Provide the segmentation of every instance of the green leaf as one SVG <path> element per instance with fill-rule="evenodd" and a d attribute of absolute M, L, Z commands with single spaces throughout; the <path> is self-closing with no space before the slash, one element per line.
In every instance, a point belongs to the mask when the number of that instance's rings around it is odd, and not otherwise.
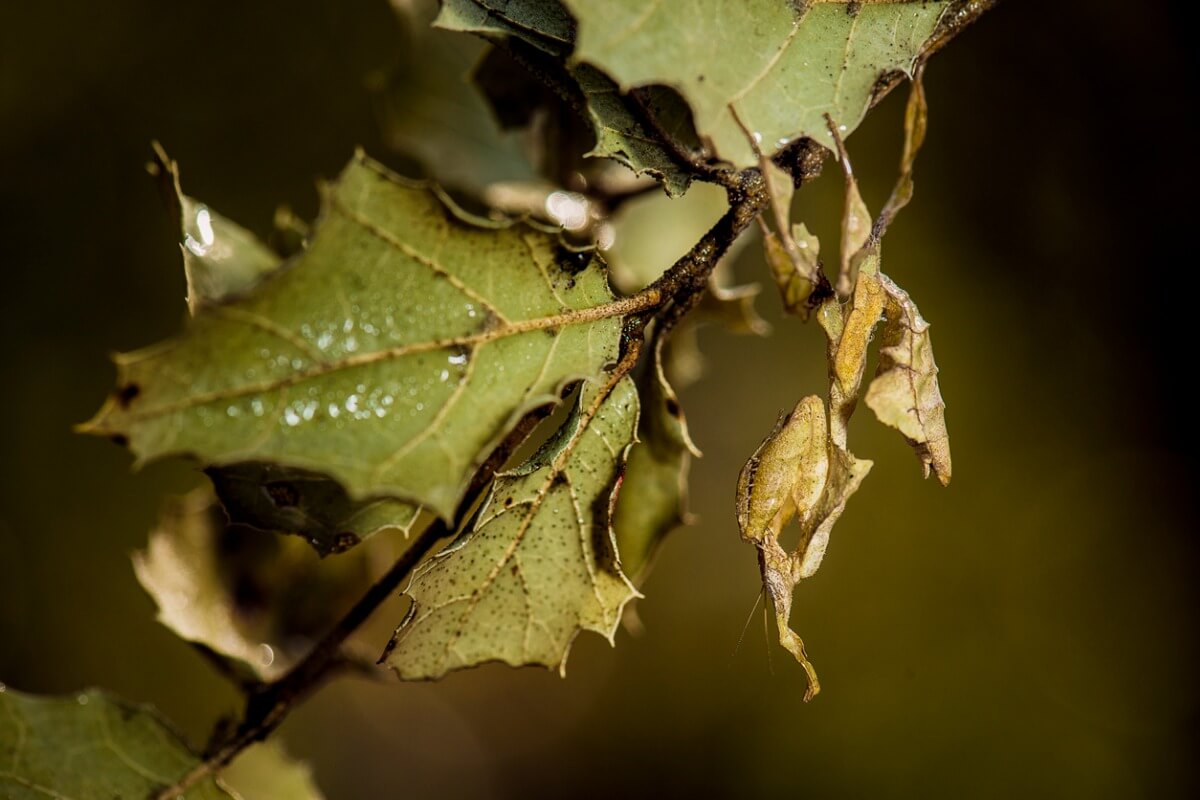
<path fill-rule="evenodd" d="M 881 422 L 899 430 L 916 452 L 927 478 L 931 470 L 943 486 L 951 480 L 951 460 L 948 433 L 944 416 L 945 406 L 940 393 L 928 325 L 906 292 L 885 275 L 879 278 L 887 299 L 878 370 L 867 391 L 865 400 Z"/>
<path fill-rule="evenodd" d="M 324 800 L 324 796 L 314 782 L 309 765 L 288 755 L 276 737 L 248 748 L 221 772 L 221 782 L 246 800 Z"/>
<path fill-rule="evenodd" d="M 138 580 L 158 605 L 158 620 L 184 639 L 243 663 L 245 676 L 269 680 L 281 675 L 349 608 L 371 581 L 365 558 L 351 556 L 322 562 L 301 540 L 236 526 L 227 526 L 208 488 L 169 501 L 145 551 L 133 554 L 133 564 Z"/>
<path fill-rule="evenodd" d="M 112 800 L 117 799 L 142 800 L 179 779 L 200 762 L 177 735 L 151 708 L 129 704 L 97 689 L 70 696 L 40 697 L 17 692 L 0 684 L 0 795 L 7 800 Z M 182 800 L 213 800 L 234 798 L 210 777 L 181 795 Z"/>
<path fill-rule="evenodd" d="M 322 556 L 344 552 L 384 529 L 400 530 L 407 536 L 419 518 L 420 507 L 390 497 L 361 501 L 352 500 L 342 485 L 320 474 L 268 463 L 247 462 L 226 467 L 206 469 L 217 496 L 232 522 L 248 525 L 261 530 L 294 534 L 303 537 Z"/>
<path fill-rule="evenodd" d="M 360 155 L 324 193 L 324 213 L 307 250 L 244 298 L 202 308 L 179 338 L 118 358 L 118 389 L 84 431 L 125 439 L 141 461 L 172 454 L 193 454 L 207 463 L 271 462 L 322 473 L 342 483 L 354 500 L 391 496 L 421 504 L 444 518 L 451 517 L 476 467 L 527 411 L 558 400 L 562 388 L 572 380 L 596 374 L 616 359 L 623 316 L 648 308 L 651 297 L 614 301 L 602 262 L 588 253 L 568 252 L 555 235 L 523 224 L 472 225 L 432 189 L 400 180 Z"/>
<path fill-rule="evenodd" d="M 459 538 L 420 569 L 405 592 L 414 603 L 385 653 L 386 662 L 404 679 L 433 679 L 453 670 L 495 660 L 514 665 L 538 664 L 564 671 L 570 645 L 580 630 L 593 630 L 612 641 L 625 603 L 639 595 L 619 568 L 609 517 L 628 447 L 634 440 L 639 403 L 633 380 L 624 378 L 608 388 L 584 382 L 569 419 L 539 450 L 520 466 L 499 475 L 477 516 Z"/>
<path fill-rule="evenodd" d="M 613 518 L 613 527 L 622 570 L 636 581 L 643 576 L 666 535 L 689 520 L 687 508 L 687 479 L 691 458 L 702 455 L 691 440 L 679 401 L 665 375 L 663 364 L 663 342 L 660 338 L 656 343 L 652 362 L 642 379 L 641 393 L 643 408 L 638 427 L 638 441 L 630 451 Z"/>
<path fill-rule="evenodd" d="M 354 503 L 340 484 L 319 474 L 268 464 L 251 462 L 206 470 L 232 521 L 267 530 L 302 535 L 322 555 L 344 551 L 386 527 L 409 531 L 419 515 L 419 507 L 386 497 Z M 203 304 L 215 303 L 246 291 L 279 265 L 282 260 L 250 233 L 180 192 L 178 167 L 155 142 L 155 159 L 150 168 L 160 179 L 168 201 L 182 217 L 181 244 L 189 290 L 189 307 L 193 312 Z M 298 253 L 308 235 L 303 224 L 282 207 L 277 214 L 277 227 L 288 234 Z M 195 219 L 203 219 L 206 233 L 201 233 Z M 204 241 L 208 257 L 197 256 Z"/>
<path fill-rule="evenodd" d="M 691 174 L 679 165 L 612 80 L 602 72 L 585 64 L 562 68 L 558 63 L 570 50 L 569 30 L 560 25 L 548 25 L 534 10 L 552 8 L 554 3 L 499 3 L 480 0 L 444 0 L 434 26 L 447 30 L 474 33 L 493 40 L 510 37 L 531 46 L 525 49 L 515 48 L 527 65 L 533 67 L 543 79 L 558 82 L 557 89 L 564 96 L 581 98 L 596 137 L 596 144 L 589 155 L 614 159 L 638 173 L 649 173 L 662 182 L 668 194 L 678 196 L 686 192 L 691 181 Z M 647 104 L 662 109 L 665 124 L 673 128 L 684 127 L 679 103 L 673 101 L 660 89 L 647 93 Z"/>
<path fill-rule="evenodd" d="M 384 114 L 383 133 L 388 145 L 417 159 L 430 177 L 444 185 L 481 197 L 487 187 L 495 183 L 536 180 L 536 172 L 518 134 L 502 131 L 493 111 L 468 78 L 487 45 L 478 40 L 431 28 L 435 7 L 432 1 L 397 7 L 404 24 L 404 46 L 399 49 L 399 64 L 391 71 L 381 97 Z"/>
<path fill-rule="evenodd" d="M 755 165 L 758 160 L 730 111 L 734 107 L 769 157 L 797 138 L 810 137 L 833 147 L 823 114 L 831 114 L 848 136 L 866 115 L 877 82 L 895 72 L 911 73 L 917 56 L 932 35 L 949 2 L 791 2 L 787 0 L 668 0 L 650 4 L 641 0 L 563 0 L 579 22 L 573 61 L 591 64 L 613 78 L 622 90 L 659 83 L 678 90 L 692 108 L 698 134 L 711 142 L 717 155 L 741 168 Z"/>
<path fill-rule="evenodd" d="M 150 172 L 159 179 L 163 194 L 179 223 L 179 238 L 187 284 L 189 310 L 194 314 L 202 307 L 245 292 L 278 267 L 282 259 L 250 232 L 182 192 L 178 164 L 168 157 L 162 147 L 155 143 L 155 159 L 150 166 Z"/>

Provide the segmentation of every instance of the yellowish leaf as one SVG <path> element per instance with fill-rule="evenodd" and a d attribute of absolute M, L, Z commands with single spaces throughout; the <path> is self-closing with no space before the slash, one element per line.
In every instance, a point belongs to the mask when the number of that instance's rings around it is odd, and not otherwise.
<path fill-rule="evenodd" d="M 806 654 L 802 640 L 788 627 L 794 588 L 799 581 L 816 573 L 828 545 L 829 535 L 844 506 L 871 468 L 871 462 L 857 459 L 830 438 L 824 402 L 817 396 L 803 397 L 791 414 L 781 420 L 742 470 L 738 485 L 737 510 L 742 538 L 758 546 L 763 585 L 775 611 L 780 642 L 804 668 L 810 682 L 804 699 L 810 699 L 819 692 L 819 680 Z M 796 551 L 788 554 L 779 543 L 780 532 L 794 518 L 802 528 Z"/>
<path fill-rule="evenodd" d="M 880 276 L 880 284 L 886 294 L 885 323 L 882 336 L 879 368 L 867 391 L 866 402 L 881 422 L 899 430 L 915 450 L 927 476 L 932 471 L 944 486 L 951 480 L 951 461 L 948 432 L 945 421 L 945 405 L 940 393 L 928 324 L 906 292 L 885 276 Z"/>

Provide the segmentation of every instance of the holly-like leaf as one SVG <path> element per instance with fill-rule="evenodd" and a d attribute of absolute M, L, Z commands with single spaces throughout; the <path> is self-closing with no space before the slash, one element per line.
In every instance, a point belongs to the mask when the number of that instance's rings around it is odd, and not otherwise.
<path fill-rule="evenodd" d="M 487 102 L 470 82 L 469 76 L 487 45 L 472 37 L 462 36 L 429 27 L 435 13 L 434 0 L 423 0 L 400 7 L 405 43 L 399 50 L 398 62 L 387 77 L 387 83 L 380 95 L 383 113 L 383 135 L 388 145 L 418 160 L 428 175 L 443 185 L 481 197 L 490 184 L 536 180 L 537 174 L 518 133 L 503 131 Z"/>
<path fill-rule="evenodd" d="M 945 421 L 945 405 L 940 393 L 928 325 L 906 292 L 885 276 L 880 276 L 881 286 L 886 295 L 885 322 L 881 339 L 878 370 L 866 393 L 866 402 L 881 422 L 899 430 L 917 453 L 927 478 L 931 470 L 943 486 L 951 480 L 951 461 L 948 432 Z"/>
<path fill-rule="evenodd" d="M 118 798 L 142 800 L 169 786 L 200 762 L 175 732 L 150 708 L 129 704 L 102 691 L 90 690 L 72 696 L 42 697 L 24 694 L 0 685 L 0 796 L 8 800 L 111 800 Z M 235 797 L 210 777 L 180 795 L 181 800 L 228 800 Z"/>
<path fill-rule="evenodd" d="M 321 475 L 268 463 L 247 463 L 207 469 L 214 486 L 232 521 L 271 531 L 291 533 L 304 537 L 322 555 L 346 550 L 386 527 L 408 531 L 419 515 L 419 507 L 390 497 L 354 502 L 339 483 Z M 158 177 L 167 203 L 181 218 L 180 232 L 190 311 L 245 293 L 282 263 L 282 259 L 254 235 L 184 194 L 180 188 L 178 166 L 156 142 L 150 171 Z M 309 236 L 305 226 L 283 207 L 277 213 L 276 226 L 298 253 Z"/>
<path fill-rule="evenodd" d="M 420 516 L 420 507 L 388 497 L 359 501 L 352 500 L 342 485 L 318 473 L 266 463 L 247 462 L 206 470 L 217 496 L 232 522 L 251 526 L 260 530 L 293 534 L 303 537 L 322 556 L 344 552 L 383 530 L 392 529 L 409 533 Z"/>
<path fill-rule="evenodd" d="M 768 0 L 663 0 L 654 4 L 635 0 L 563 0 L 578 21 L 573 61 L 594 65 L 615 80 L 622 91 L 651 84 L 667 85 L 679 91 L 692 108 L 696 129 L 720 157 L 744 168 L 758 161 L 734 117 L 735 110 L 770 157 L 796 139 L 810 137 L 832 147 L 833 141 L 825 126 L 824 114 L 833 115 L 847 136 L 864 118 L 877 84 L 896 72 L 910 73 L 926 42 L 932 37 L 950 1 L 902 2 L 864 0 L 860 2 Z"/>
<path fill-rule="evenodd" d="M 634 102 L 623 95 L 611 78 L 592 66 L 580 64 L 563 68 L 558 64 L 570 50 L 573 26 L 545 22 L 542 12 L 556 3 L 501 3 L 482 0 L 444 0 L 434 26 L 447 30 L 474 33 L 493 40 L 511 38 L 531 46 L 525 49 L 517 48 L 523 60 L 545 80 L 555 82 L 560 95 L 580 99 L 596 137 L 596 144 L 589 155 L 614 159 L 638 173 L 648 173 L 662 182 L 667 193 L 673 196 L 682 195 L 690 185 L 691 176 L 664 147 Z M 650 89 L 643 103 L 664 118 L 662 124 L 673 129 L 690 127 L 680 120 L 681 106 L 662 91 Z"/>
<path fill-rule="evenodd" d="M 241 662 L 246 676 L 269 680 L 282 674 L 349 608 L 370 582 L 366 560 L 353 556 L 323 562 L 301 540 L 226 524 L 208 488 L 168 502 L 145 551 L 133 554 L 133 564 L 139 581 L 158 606 L 158 620 L 184 639 Z"/>
<path fill-rule="evenodd" d="M 619 567 L 610 521 L 615 494 L 628 449 L 634 440 L 638 417 L 638 396 L 633 381 L 626 377 L 604 388 L 586 381 L 566 422 L 533 456 L 516 468 L 499 475 L 478 514 L 457 540 L 425 564 L 415 575 L 405 592 L 414 603 L 384 655 L 387 664 L 405 679 L 437 678 L 450 671 L 494 660 L 516 665 L 537 664 L 564 671 L 570 645 L 580 630 L 593 630 L 612 641 L 626 602 L 639 595 Z"/>
<path fill-rule="evenodd" d="M 679 401 L 665 374 L 663 360 L 664 341 L 657 338 L 652 361 L 642 379 L 641 400 L 643 406 L 638 429 L 638 442 L 630 451 L 613 518 L 613 527 L 622 570 L 635 581 L 643 576 L 666 535 L 689 520 L 687 508 L 687 480 L 691 459 L 701 455 L 690 437 Z"/>
<path fill-rule="evenodd" d="M 422 504 L 445 519 L 451 517 L 476 467 L 527 411 L 558 400 L 562 388 L 571 380 L 597 374 L 616 357 L 623 316 L 648 308 L 649 298 L 614 300 L 602 262 L 591 254 L 565 251 L 556 235 L 523 224 L 473 224 L 431 188 L 398 179 L 364 156 L 357 156 L 324 194 L 324 214 L 306 250 L 245 297 L 200 309 L 181 336 L 158 346 L 118 357 L 118 389 L 84 430 L 125 440 L 142 461 L 170 454 L 193 454 L 208 463 L 270 462 L 322 473 L 342 483 L 352 498 L 394 497 Z"/>
<path fill-rule="evenodd" d="M 799 662 L 808 676 L 807 701 L 821 690 L 816 673 L 807 657 L 802 640 L 788 626 L 795 585 L 816 572 L 824 556 L 832 527 L 840 516 L 847 501 L 869 471 L 873 462 L 857 459 L 830 437 L 824 402 L 817 396 L 806 396 L 780 422 L 742 469 L 737 489 L 737 515 L 742 538 L 758 547 L 763 587 L 774 608 L 781 643 Z M 788 554 L 778 542 L 784 527 L 793 520 L 797 521 L 802 532 L 796 549 Z"/>
<path fill-rule="evenodd" d="M 149 166 L 150 172 L 158 179 L 163 196 L 172 212 L 178 219 L 178 232 L 187 285 L 187 300 L 189 309 L 194 315 L 199 308 L 245 292 L 278 267 L 282 259 L 246 229 L 214 211 L 206 205 L 184 194 L 181 188 L 178 164 L 169 158 L 161 146 L 154 143 L 154 159 Z"/>

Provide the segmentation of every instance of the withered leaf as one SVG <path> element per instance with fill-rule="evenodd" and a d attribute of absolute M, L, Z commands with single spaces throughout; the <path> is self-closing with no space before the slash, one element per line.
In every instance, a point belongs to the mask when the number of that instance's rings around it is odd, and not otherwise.
<path fill-rule="evenodd" d="M 790 415 L 781 420 L 742 470 L 738 485 L 737 512 L 742 538 L 758 547 L 763 585 L 775 611 L 780 642 L 799 662 L 808 676 L 807 701 L 821 690 L 816 673 L 807 657 L 802 640 L 788 626 L 795 584 L 815 573 L 824 557 L 832 527 L 840 516 L 847 501 L 869 471 L 873 463 L 856 458 L 830 438 L 824 402 L 814 395 L 802 398 Z M 778 542 L 781 531 L 794 518 L 802 529 L 799 543 L 792 553 L 786 552 Z"/>
<path fill-rule="evenodd" d="M 880 284 L 886 295 L 885 322 L 881 339 L 880 361 L 877 373 L 866 392 L 866 402 L 881 422 L 899 430 L 913 447 L 922 463 L 927 478 L 931 470 L 944 486 L 951 480 L 951 461 L 948 432 L 945 421 L 945 405 L 940 393 L 928 324 L 906 292 L 885 276 L 880 276 Z"/>

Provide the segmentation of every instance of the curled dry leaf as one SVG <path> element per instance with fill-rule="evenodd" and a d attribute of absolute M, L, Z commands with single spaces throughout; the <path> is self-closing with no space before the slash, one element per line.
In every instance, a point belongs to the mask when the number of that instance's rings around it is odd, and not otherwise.
<path fill-rule="evenodd" d="M 834 297 L 827 298 L 818 309 L 818 320 L 827 335 L 828 347 L 830 414 L 830 434 L 834 442 L 843 447 L 847 446 L 848 424 L 857 404 L 872 334 L 881 317 L 885 298 L 878 277 L 879 251 L 871 251 L 864 260 L 854 292 L 849 302 L 843 305 Z"/>
<path fill-rule="evenodd" d="M 220 781 L 244 800 L 324 800 L 324 796 L 315 783 L 310 765 L 289 755 L 277 738 L 250 746 L 228 766 L 221 771 Z"/>
<path fill-rule="evenodd" d="M 625 604 L 639 594 L 620 569 L 611 526 L 612 509 L 628 449 L 634 441 L 638 418 L 638 396 L 633 380 L 627 377 L 601 387 L 587 381 L 581 388 L 569 419 L 539 450 L 521 465 L 498 476 L 485 503 L 458 538 L 418 570 L 405 592 L 413 604 L 381 659 L 404 679 L 435 679 L 450 671 L 494 660 L 514 665 L 538 664 L 564 672 L 570 645 L 581 630 L 592 630 L 612 641 Z"/>
<path fill-rule="evenodd" d="M 905 115 L 905 136 L 900 165 L 900 175 L 886 204 L 875 225 L 876 236 L 882 237 L 897 213 L 910 202 L 914 192 L 913 169 L 916 156 L 925 140 L 928 111 L 923 85 L 924 64 L 918 64 L 912 77 Z"/>
<path fill-rule="evenodd" d="M 790 253 L 782 238 L 768 229 L 763 230 L 765 256 L 767 264 L 780 291 L 785 311 L 807 321 L 816 303 L 828 294 L 828 284 L 820 268 L 818 238 L 810 233 L 804 224 L 793 225 L 790 238 L 794 248 Z"/>
<path fill-rule="evenodd" d="M 945 405 L 940 393 L 928 324 L 906 292 L 885 276 L 881 276 L 881 284 L 887 299 L 878 370 L 866 393 L 866 402 L 881 422 L 899 430 L 913 447 L 922 463 L 927 478 L 931 470 L 943 486 L 951 480 L 951 461 L 948 432 L 945 421 Z"/>
<path fill-rule="evenodd" d="M 145 550 L 132 555 L 137 578 L 158 606 L 158 620 L 184 639 L 241 662 L 245 675 L 270 680 L 284 673 L 315 638 L 319 636 L 351 606 L 370 579 L 367 561 L 358 554 L 322 562 L 301 540 L 227 524 L 209 489 L 202 489 L 168 502 Z"/>
<path fill-rule="evenodd" d="M 817 572 L 826 550 L 831 529 L 843 511 L 847 499 L 855 492 L 873 464 L 856 458 L 830 438 L 824 402 L 817 396 L 807 396 L 781 421 L 745 465 L 738 481 L 737 510 L 741 538 L 757 546 L 764 589 L 774 608 L 781 643 L 799 662 L 808 676 L 807 701 L 821 690 L 816 673 L 808 659 L 801 639 L 788 626 L 795 584 Z M 794 519 L 802 531 L 795 551 L 787 553 L 779 543 L 780 532 Z"/>
<path fill-rule="evenodd" d="M 839 133 L 839 127 L 832 117 L 826 115 L 829 132 L 833 138 L 845 178 L 845 199 L 841 227 L 839 271 L 836 287 L 838 295 L 844 298 L 850 295 L 855 286 L 861 263 L 872 235 L 872 221 L 870 212 L 861 196 L 843 140 Z"/>

